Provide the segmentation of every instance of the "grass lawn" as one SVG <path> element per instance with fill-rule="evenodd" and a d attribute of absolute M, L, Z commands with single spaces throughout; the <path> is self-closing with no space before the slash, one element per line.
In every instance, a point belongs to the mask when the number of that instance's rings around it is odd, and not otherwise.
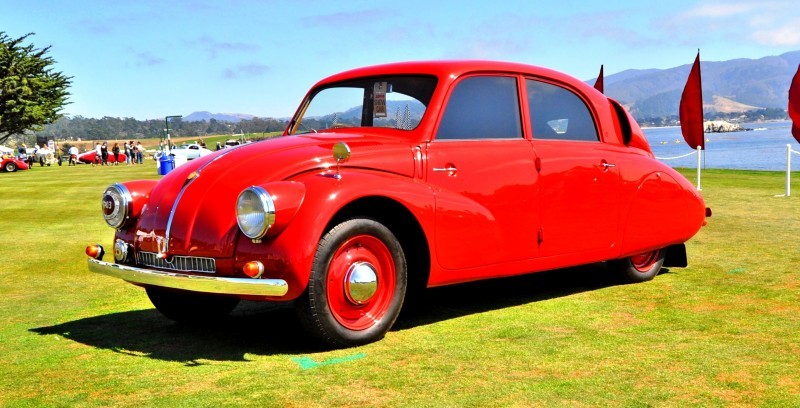
<path fill-rule="evenodd" d="M 251 303 L 240 305 L 228 320 L 215 326 L 188 328 L 175 325 L 155 311 L 141 288 L 86 271 L 85 245 L 98 242 L 110 247 L 113 234 L 99 215 L 102 190 L 111 182 L 157 177 L 153 161 L 141 166 L 90 167 L 38 167 L 0 177 L 0 406 L 217 406 L 240 405 L 288 407 L 375 406 L 800 406 L 800 174 L 795 173 L 794 197 L 774 197 L 785 189 L 782 172 L 704 171 L 702 192 L 715 214 L 688 246 L 690 267 L 670 269 L 646 284 L 620 285 L 603 265 L 599 265 L 429 290 L 419 311 L 403 316 L 384 340 L 360 348 L 322 351 L 306 338 L 290 309 Z"/>

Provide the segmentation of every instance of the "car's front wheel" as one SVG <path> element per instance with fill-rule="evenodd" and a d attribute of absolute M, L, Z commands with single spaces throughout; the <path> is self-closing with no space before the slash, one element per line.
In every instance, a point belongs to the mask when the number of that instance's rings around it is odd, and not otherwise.
<path fill-rule="evenodd" d="M 4 169 L 5 171 L 9 172 L 13 172 L 17 170 L 17 167 L 15 163 L 13 162 L 9 162 L 5 164 Z"/>
<path fill-rule="evenodd" d="M 611 262 L 612 268 L 616 269 L 626 281 L 634 283 L 652 280 L 660 271 L 664 262 L 666 251 L 663 249 L 658 249 L 631 256 L 631 257 Z"/>
<path fill-rule="evenodd" d="M 306 330 L 329 345 L 340 347 L 346 347 L 369 343 L 381 339 L 394 323 L 402 307 L 407 285 L 407 268 L 403 249 L 394 234 L 385 225 L 370 219 L 351 219 L 332 228 L 320 241 L 314 258 L 308 288 L 297 304 L 298 315 Z"/>
<path fill-rule="evenodd" d="M 240 300 L 234 297 L 213 295 L 148 286 L 145 291 L 152 303 L 159 312 L 168 318 L 180 323 L 194 324 L 221 319 L 229 314 L 238 304 Z"/>

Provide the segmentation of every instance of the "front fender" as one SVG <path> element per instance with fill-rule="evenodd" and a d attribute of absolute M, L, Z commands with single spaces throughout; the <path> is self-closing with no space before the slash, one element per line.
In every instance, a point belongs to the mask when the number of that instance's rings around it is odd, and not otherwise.
<path fill-rule="evenodd" d="M 380 197 L 395 201 L 406 208 L 418 220 L 428 238 L 432 230 L 434 203 L 433 193 L 427 185 L 403 176 L 366 170 L 351 169 L 343 172 L 338 179 L 327 174 L 309 173 L 294 177 L 289 183 L 302 183 L 305 193 L 291 221 L 281 229 L 280 233 L 274 236 L 269 235 L 259 243 L 253 242 L 242 234 L 238 234 L 235 264 L 237 269 L 249 261 L 258 260 L 265 264 L 264 278 L 285 280 L 290 290 L 280 300 L 290 300 L 299 296 L 305 291 L 309 278 L 314 255 L 319 241 L 326 232 L 326 227 L 342 208 L 359 199 L 370 197 Z M 267 183 L 263 186 L 271 192 Z M 276 213 L 276 223 L 280 222 Z"/>
<path fill-rule="evenodd" d="M 261 184 L 260 187 L 264 188 L 270 195 L 275 205 L 275 224 L 266 232 L 266 239 L 277 236 L 291 223 L 305 198 L 306 188 L 304 183 L 293 181 L 280 181 Z"/>

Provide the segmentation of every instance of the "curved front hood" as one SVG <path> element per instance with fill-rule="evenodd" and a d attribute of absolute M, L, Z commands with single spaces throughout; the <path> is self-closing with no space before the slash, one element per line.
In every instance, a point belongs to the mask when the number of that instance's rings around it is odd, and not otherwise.
<path fill-rule="evenodd" d="M 281 137 L 223 150 L 202 158 L 194 160 L 170 172 L 153 189 L 136 225 L 136 250 L 173 255 L 224 258 L 233 256 L 238 228 L 235 215 L 236 200 L 241 191 L 250 186 L 288 179 L 306 172 L 330 173 L 335 171 L 335 162 L 332 157 L 332 147 L 337 142 L 344 141 L 351 147 L 352 157 L 341 169 L 354 167 L 392 173 L 413 177 L 414 171 L 412 145 L 389 138 L 320 133 L 311 135 Z"/>

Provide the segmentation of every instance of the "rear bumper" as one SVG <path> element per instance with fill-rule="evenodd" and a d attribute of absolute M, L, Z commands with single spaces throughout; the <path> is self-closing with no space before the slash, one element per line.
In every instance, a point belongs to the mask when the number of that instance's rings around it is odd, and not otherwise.
<path fill-rule="evenodd" d="M 88 258 L 88 269 L 93 272 L 117 278 L 137 284 L 163 287 L 205 293 L 233 295 L 272 296 L 284 296 L 288 291 L 288 283 L 280 279 L 257 279 L 235 278 L 195 275 L 138 268 L 124 265 L 115 264 Z"/>

